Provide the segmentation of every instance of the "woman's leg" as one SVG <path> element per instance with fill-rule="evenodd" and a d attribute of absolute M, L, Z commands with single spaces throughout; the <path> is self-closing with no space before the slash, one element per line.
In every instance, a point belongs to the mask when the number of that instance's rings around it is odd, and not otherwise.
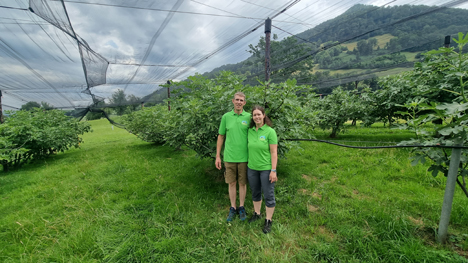
<path fill-rule="evenodd" d="M 248 168 L 247 172 L 248 176 L 248 179 L 252 194 L 252 198 L 254 207 L 254 211 L 259 215 L 260 215 L 261 205 L 262 204 L 261 189 L 260 175 L 259 171 L 251 170 L 253 169 Z"/>
<path fill-rule="evenodd" d="M 275 183 L 271 183 L 269 179 L 270 171 L 268 170 L 266 171 L 261 171 L 260 179 L 261 181 L 263 193 L 265 201 L 266 209 L 266 218 L 267 220 L 271 220 L 274 212 L 276 203 L 274 191 Z"/>

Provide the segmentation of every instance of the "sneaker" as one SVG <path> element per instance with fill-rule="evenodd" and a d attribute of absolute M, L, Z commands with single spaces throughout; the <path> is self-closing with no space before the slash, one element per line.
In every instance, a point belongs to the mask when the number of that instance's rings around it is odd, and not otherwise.
<path fill-rule="evenodd" d="M 246 212 L 244 207 L 242 205 L 238 210 L 240 219 L 241 221 L 245 221 L 246 219 Z"/>
<path fill-rule="evenodd" d="M 265 219 L 265 225 L 263 229 L 263 232 L 266 234 L 271 232 L 272 221 L 270 220 Z"/>
<path fill-rule="evenodd" d="M 250 218 L 248 222 L 251 223 L 260 219 L 261 217 L 259 213 L 258 215 L 255 211 L 254 213 L 251 218 Z"/>
<path fill-rule="evenodd" d="M 228 217 L 227 218 L 227 222 L 229 222 L 233 221 L 233 220 L 237 213 L 236 209 L 233 207 L 231 207 L 229 213 Z"/>

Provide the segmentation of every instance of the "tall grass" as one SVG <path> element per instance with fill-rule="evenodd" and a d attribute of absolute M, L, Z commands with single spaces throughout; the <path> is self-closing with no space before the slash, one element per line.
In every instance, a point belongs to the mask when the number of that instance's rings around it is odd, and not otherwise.
<path fill-rule="evenodd" d="M 0 262 L 278 262 L 465 262 L 468 248 L 468 226 L 467 198 L 457 188 L 450 225 L 451 244 L 438 245 L 434 239 L 440 214 L 445 183 L 444 177 L 433 178 L 422 165 L 413 167 L 409 164 L 409 149 L 356 150 L 312 142 L 303 142 L 301 147 L 290 152 L 278 165 L 277 202 L 272 233 L 267 236 L 261 232 L 262 222 L 250 224 L 236 220 L 229 224 L 225 222 L 229 206 L 227 186 L 211 161 L 198 159 L 194 152 L 186 149 L 175 151 L 168 147 L 142 142 L 124 130 L 113 127 L 104 120 L 91 121 L 94 132 L 86 135 L 81 149 L 72 150 L 26 166 L 19 170 L 0 174 Z M 377 127 L 368 129 L 354 128 L 341 136 L 344 141 L 390 141 L 404 139 L 410 135 L 404 132 Z M 254 209 L 248 192 L 246 209 L 249 213 Z"/>

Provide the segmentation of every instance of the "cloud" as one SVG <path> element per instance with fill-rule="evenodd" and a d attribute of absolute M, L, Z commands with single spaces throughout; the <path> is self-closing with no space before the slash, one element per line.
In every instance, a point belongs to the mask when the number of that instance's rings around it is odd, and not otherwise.
<path fill-rule="evenodd" d="M 281 11 L 292 1 L 288 0 L 234 0 L 230 1 L 208 0 L 185 0 L 172 16 L 168 24 L 164 24 L 177 0 L 160 1 L 94 0 L 74 0 L 65 4 L 72 25 L 76 33 L 86 41 L 92 49 L 111 63 L 105 73 L 107 84 L 90 89 L 100 96 L 108 97 L 118 89 L 127 86 L 126 92 L 141 97 L 159 89 L 159 84 L 173 78 L 183 79 L 196 72 L 203 73 L 225 64 L 237 63 L 249 57 L 248 44 L 256 45 L 260 37 L 265 35 L 263 25 L 255 31 L 251 32 L 254 27 L 263 23 L 264 19 Z M 31 12 L 11 9 L 0 9 L 0 39 L 13 48 L 13 50 L 0 43 L 0 63 L 2 89 L 14 91 L 24 89 L 26 92 L 16 94 L 28 100 L 51 99 L 53 104 L 74 106 L 92 103 L 91 97 L 81 92 L 86 88 L 86 79 L 75 39 L 53 26 L 45 25 L 39 26 L 31 23 L 45 24 L 44 20 Z M 412 4 L 440 5 L 451 1 L 421 0 L 370 0 L 358 1 L 320 0 L 318 1 L 301 1 L 273 19 L 273 25 L 283 30 L 273 29 L 280 39 L 302 32 L 339 15 L 358 3 L 378 6 Z M 8 1 L 8 5 L 15 8 L 27 8 L 29 0 Z M 28 69 L 13 56 L 12 52 L 27 63 L 42 79 Z M 62 6 L 59 1 L 47 0 L 51 7 L 56 8 Z M 44 80 L 64 94 L 56 96 L 50 96 L 54 91 Z M 56 9 L 55 13 L 58 17 L 65 18 L 63 10 Z M 93 68 L 99 69 L 102 65 L 96 60 Z M 149 46 L 151 41 L 160 30 L 153 46 Z M 146 55 L 145 65 L 138 67 Z M 72 103 L 63 100 L 63 96 L 67 96 Z M 125 85 L 134 77 L 131 84 Z M 35 90 L 42 93 L 30 93 Z M 41 0 L 32 1 L 39 4 Z M 92 2 L 98 4 L 84 4 Z"/>

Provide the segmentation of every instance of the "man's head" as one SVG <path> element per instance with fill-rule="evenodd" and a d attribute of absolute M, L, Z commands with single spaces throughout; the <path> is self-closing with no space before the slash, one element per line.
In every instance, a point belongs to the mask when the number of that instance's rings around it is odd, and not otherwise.
<path fill-rule="evenodd" d="M 241 92 L 236 92 L 238 93 L 235 93 L 233 100 L 232 98 L 232 103 L 233 101 L 235 111 L 239 113 L 243 110 L 243 107 L 246 103 L 246 99 L 245 94 Z"/>

